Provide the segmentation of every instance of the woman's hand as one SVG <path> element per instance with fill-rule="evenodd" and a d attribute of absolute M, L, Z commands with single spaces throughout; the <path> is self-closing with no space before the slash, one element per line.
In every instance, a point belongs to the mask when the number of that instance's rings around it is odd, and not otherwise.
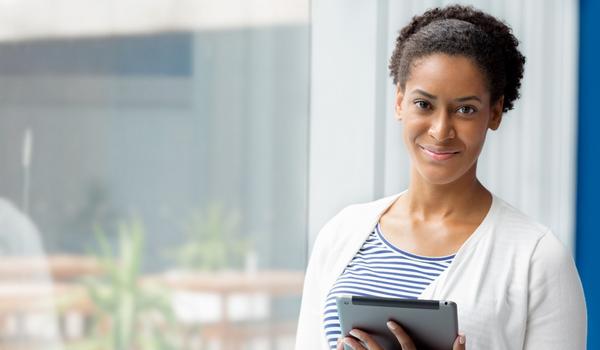
<path fill-rule="evenodd" d="M 354 329 L 349 333 L 354 337 L 346 337 L 338 339 L 337 350 L 344 350 L 344 344 L 348 345 L 354 350 L 384 350 L 371 336 L 371 335 L 358 329 Z M 390 330 L 395 336 L 401 346 L 401 350 L 417 350 L 411 339 L 405 331 L 398 324 L 393 321 L 389 321 L 387 325 Z M 466 339 L 464 334 L 460 333 L 459 334 L 454 342 L 452 350 L 465 350 Z"/>

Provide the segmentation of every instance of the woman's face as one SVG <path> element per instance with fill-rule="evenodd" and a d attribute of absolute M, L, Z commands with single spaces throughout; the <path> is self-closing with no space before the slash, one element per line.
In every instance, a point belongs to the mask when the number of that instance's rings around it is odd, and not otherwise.
<path fill-rule="evenodd" d="M 419 59 L 414 62 L 404 89 L 398 88 L 396 99 L 396 116 L 404 123 L 403 138 L 412 160 L 412 165 L 427 182 L 434 184 L 446 184 L 456 181 L 466 174 L 475 175 L 476 162 L 484 143 L 487 129 L 497 129 L 500 123 L 502 114 L 502 98 L 492 106 L 490 102 L 490 95 L 483 74 L 470 58 L 463 56 L 452 56 L 444 54 L 434 54 Z"/>

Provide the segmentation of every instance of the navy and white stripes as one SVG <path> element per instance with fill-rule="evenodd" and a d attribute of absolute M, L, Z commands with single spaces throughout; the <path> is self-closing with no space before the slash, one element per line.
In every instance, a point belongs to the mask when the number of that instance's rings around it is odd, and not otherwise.
<path fill-rule="evenodd" d="M 335 349 L 341 332 L 335 298 L 340 295 L 372 296 L 408 299 L 417 299 L 424 289 L 442 273 L 452 262 L 454 255 L 442 257 L 424 257 L 415 255 L 402 251 L 387 241 L 381 232 L 379 223 L 373 231 L 337 280 L 329 292 L 324 312 L 324 324 L 326 336 L 331 348 Z"/>

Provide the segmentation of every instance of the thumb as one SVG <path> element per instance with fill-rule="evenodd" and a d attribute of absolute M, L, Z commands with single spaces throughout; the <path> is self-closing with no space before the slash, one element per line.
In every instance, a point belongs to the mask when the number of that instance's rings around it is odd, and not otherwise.
<path fill-rule="evenodd" d="M 459 332 L 458 336 L 457 336 L 453 345 L 453 350 L 465 350 L 466 348 L 466 336 L 462 333 Z"/>

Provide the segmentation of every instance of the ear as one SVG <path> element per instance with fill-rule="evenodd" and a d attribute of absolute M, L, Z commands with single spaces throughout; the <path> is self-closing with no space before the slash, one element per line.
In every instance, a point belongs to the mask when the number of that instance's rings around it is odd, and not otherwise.
<path fill-rule="evenodd" d="M 504 97 L 505 96 L 501 96 L 491 108 L 491 117 L 488 125 L 489 129 L 493 130 L 497 130 L 499 127 L 502 120 L 503 111 Z"/>
<path fill-rule="evenodd" d="M 397 86 L 395 102 L 395 116 L 398 121 L 402 121 L 402 104 L 404 96 L 404 92 L 401 88 L 399 83 L 398 82 Z"/>

